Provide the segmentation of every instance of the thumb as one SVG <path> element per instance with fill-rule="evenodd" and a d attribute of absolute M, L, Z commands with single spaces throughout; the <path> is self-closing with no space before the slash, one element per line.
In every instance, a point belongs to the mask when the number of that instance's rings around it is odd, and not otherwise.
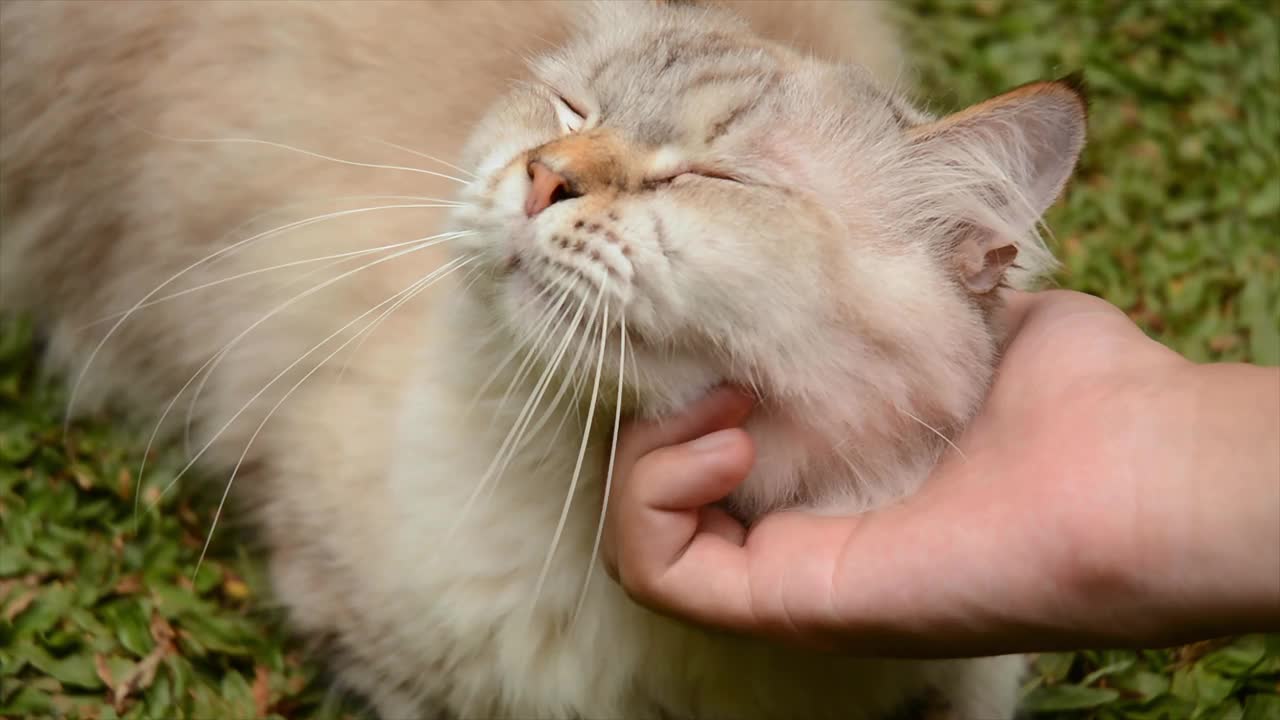
<path fill-rule="evenodd" d="M 680 415 L 665 420 L 636 423 L 620 432 L 615 483 L 610 487 L 602 552 L 605 567 L 616 580 L 622 575 L 638 583 L 625 583 L 634 593 L 636 584 L 647 585 L 647 578 L 661 574 L 699 530 L 708 530 L 740 544 L 744 529 L 720 509 L 704 507 L 724 497 L 748 474 L 753 457 L 750 439 L 737 427 L 750 412 L 751 400 L 741 392 L 728 387 L 715 389 Z"/>

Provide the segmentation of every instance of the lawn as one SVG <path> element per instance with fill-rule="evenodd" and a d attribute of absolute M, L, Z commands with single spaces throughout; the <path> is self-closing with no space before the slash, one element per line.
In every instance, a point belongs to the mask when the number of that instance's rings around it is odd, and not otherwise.
<path fill-rule="evenodd" d="M 1101 295 L 1126 310 L 1153 337 L 1198 361 L 1240 360 L 1280 365 L 1280 4 L 1273 2 L 1022 0 L 910 0 L 904 3 L 923 90 L 936 110 L 951 110 L 1022 82 L 1084 70 L 1092 102 L 1090 140 L 1077 180 L 1049 217 L 1053 245 L 1065 263 L 1058 284 Z M 210 504 L 188 490 L 166 494 L 148 509 L 181 462 L 176 448 L 152 458 L 140 499 L 133 492 L 144 435 L 111 417 L 88 418 L 61 435 L 64 384 L 39 374 L 31 328 L 13 317 L 0 322 L 0 716 L 247 718 L 265 716 L 328 718 L 360 715 L 359 705 L 330 691 L 321 671 L 282 629 L 280 612 L 270 602 L 255 554 L 223 532 L 198 575 L 191 575 L 211 516 Z M 1254 636 L 1167 650 L 1133 652 L 1104 650 L 1039 656 L 1026 689 L 1025 706 L 1038 717 L 1280 720 L 1280 638 Z"/>

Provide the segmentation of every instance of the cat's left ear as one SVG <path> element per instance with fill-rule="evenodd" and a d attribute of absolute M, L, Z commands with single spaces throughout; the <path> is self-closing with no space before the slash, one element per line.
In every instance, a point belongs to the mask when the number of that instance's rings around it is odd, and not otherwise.
<path fill-rule="evenodd" d="M 1006 271 L 1017 257 L 1019 247 L 1048 208 L 1054 203 L 1074 170 L 1085 141 L 1087 102 L 1079 75 L 1061 80 L 1028 84 L 938 120 L 908 129 L 908 139 L 917 150 L 940 162 L 939 166 L 960 170 L 960 182 L 989 185 L 978 192 L 987 196 L 983 209 L 991 212 L 986 222 L 980 214 L 963 218 L 957 227 L 953 253 L 962 282 L 974 293 L 987 293 L 1002 283 Z"/>

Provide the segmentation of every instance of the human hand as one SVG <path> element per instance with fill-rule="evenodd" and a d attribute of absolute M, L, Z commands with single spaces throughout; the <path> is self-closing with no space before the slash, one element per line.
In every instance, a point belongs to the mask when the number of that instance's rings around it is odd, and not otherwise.
<path fill-rule="evenodd" d="M 1010 340 L 985 406 L 948 454 L 920 492 L 895 506 L 853 517 L 825 517 L 801 511 L 774 512 L 747 529 L 713 505 L 745 478 L 753 459 L 750 438 L 738 427 L 750 411 L 750 401 L 731 389 L 718 390 L 671 421 L 630 426 L 620 438 L 618 477 L 611 497 L 604 557 L 607 567 L 635 599 L 659 611 L 710 626 L 776 637 L 809 646 L 895 656 L 964 656 L 1072 647 L 1164 644 L 1250 626 L 1280 624 L 1280 544 L 1256 533 L 1280 534 L 1280 482 L 1280 462 L 1258 457 L 1257 441 L 1280 424 L 1280 410 L 1261 400 L 1280 375 L 1252 367 L 1230 387 L 1215 387 L 1210 400 L 1195 366 L 1148 338 L 1114 306 L 1085 294 L 1058 292 L 1010 295 L 1006 318 Z M 1202 417 L 1238 416 L 1251 397 L 1258 420 L 1247 428 L 1203 427 Z M 1205 484 L 1204 463 L 1233 457 L 1242 465 L 1223 482 Z"/>

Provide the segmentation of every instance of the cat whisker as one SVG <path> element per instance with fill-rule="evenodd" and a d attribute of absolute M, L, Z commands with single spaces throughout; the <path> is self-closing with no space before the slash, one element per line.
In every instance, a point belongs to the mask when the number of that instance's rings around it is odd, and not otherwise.
<path fill-rule="evenodd" d="M 166 141 L 191 144 L 243 144 L 258 145 L 291 151 L 306 156 L 347 166 L 419 173 L 453 181 L 462 185 L 469 185 L 468 181 L 449 175 L 419 168 L 348 160 L 275 141 L 244 137 L 200 138 L 187 138 L 173 136 L 147 129 L 108 110 L 121 122 L 131 126 L 143 133 Z"/>
<path fill-rule="evenodd" d="M 279 270 L 330 260 L 359 257 L 406 246 L 419 241 L 411 240 L 369 248 L 298 260 L 242 272 L 231 276 L 208 282 L 148 301 L 134 308 L 139 310 L 210 288 L 249 277 Z M 101 323 L 120 316 L 130 311 L 122 311 L 94 321 L 83 327 Z"/>
<path fill-rule="evenodd" d="M 632 369 L 633 381 L 633 387 L 637 388 L 641 387 L 641 381 L 639 365 L 636 360 L 634 346 L 633 342 L 632 343 L 627 344 L 627 351 L 630 358 L 630 362 L 629 364 Z"/>
<path fill-rule="evenodd" d="M 191 430 L 194 417 L 197 408 L 196 399 L 202 395 L 205 384 L 209 377 L 207 372 L 193 391 L 191 400 L 189 401 L 184 421 L 183 446 L 185 454 L 189 457 L 192 451 Z M 348 257 L 329 262 L 317 268 L 278 286 L 280 290 L 288 288 L 301 283 L 317 274 L 341 264 L 360 259 L 358 257 Z M 383 248 L 396 248 L 402 244 L 398 243 Z M 483 266 L 473 266 L 474 269 Z"/>
<path fill-rule="evenodd" d="M 318 197 L 289 203 L 263 211 L 240 223 L 222 236 L 216 245 L 220 245 L 222 240 L 232 237 L 240 230 L 251 225 L 256 221 L 269 215 L 280 214 L 291 208 L 317 204 L 323 202 L 333 203 L 340 201 L 400 201 L 393 205 L 383 205 L 363 206 L 359 208 L 348 208 L 345 212 L 351 210 L 371 211 L 384 208 L 391 209 L 399 209 L 401 205 L 406 203 L 425 204 L 453 209 L 470 207 L 471 203 L 465 201 L 427 196 L 398 194 L 352 195 L 329 197 Z M 241 248 L 228 248 L 229 252 L 215 253 L 217 257 L 210 260 L 224 260 L 235 255 Z M 327 213 L 311 218 L 304 218 L 298 222 L 313 219 L 327 219 Z"/>
<path fill-rule="evenodd" d="M 392 312 L 408 301 L 412 299 L 445 276 L 442 275 L 416 290 L 403 302 L 399 303 L 387 312 L 382 314 L 358 332 L 362 336 L 358 343 L 349 351 L 337 376 L 336 382 L 341 382 L 347 371 L 352 359 L 377 329 L 379 325 L 389 317 Z M 479 256 L 471 256 L 466 263 L 449 270 L 446 274 L 451 274 L 457 269 L 466 265 Z M 433 277 L 429 274 L 428 278 Z"/>
<path fill-rule="evenodd" d="M 578 371 L 579 362 L 584 356 L 586 351 L 594 340 L 594 331 L 596 316 L 594 309 L 592 315 L 588 322 L 588 326 L 570 363 L 568 371 L 562 375 L 560 385 L 555 396 L 544 411 L 542 416 L 536 421 L 531 432 L 536 433 L 541 430 L 559 405 L 565 393 L 571 386 L 574 390 L 572 404 L 575 411 L 581 388 L 586 379 L 590 377 L 589 373 L 583 373 L 580 378 Z M 568 413 L 562 413 L 560 426 L 556 429 L 557 434 L 568 417 Z"/>
<path fill-rule="evenodd" d="M 229 477 L 212 519 L 210 528 L 193 572 L 193 579 L 198 572 L 206 555 L 235 478 L 243 464 L 254 442 L 268 422 L 288 398 L 331 359 L 358 338 L 366 335 L 367 327 L 349 338 L 319 362 L 282 395 L 259 423 L 249 438 Z M 366 311 L 310 349 L 303 357 L 311 354 L 361 319 L 385 305 L 392 304 L 371 325 L 381 320 L 439 280 L 475 260 L 477 256 L 456 259 L 419 279 L 404 289 Z M 261 391 L 240 409 L 242 413 L 260 395 Z M 281 377 L 283 373 L 268 383 L 267 388 Z"/>
<path fill-rule="evenodd" d="M 474 395 L 463 416 L 468 417 L 485 392 L 518 354 L 525 348 L 518 336 L 514 346 L 485 381 Z M 571 285 L 564 288 L 556 305 L 535 325 L 534 336 L 535 348 L 541 346 L 542 340 L 558 316 L 562 307 L 571 293 Z M 550 291 L 552 286 L 548 284 L 537 296 L 539 300 L 545 293 Z M 556 284 L 567 277 L 567 270 L 556 280 Z"/>
<path fill-rule="evenodd" d="M 837 456 L 849 469 L 861 488 L 870 488 L 861 474 L 853 460 L 846 455 L 843 448 L 848 443 L 843 443 L 833 447 L 833 451 Z"/>
<path fill-rule="evenodd" d="M 491 430 L 498 419 L 502 414 L 515 389 L 520 385 L 533 370 L 535 359 L 541 355 L 545 346 L 553 342 L 556 321 L 561 320 L 561 313 L 558 311 L 548 317 L 546 326 L 541 330 L 533 342 L 525 342 L 517 339 L 517 350 L 528 348 L 526 355 L 509 382 L 497 406 L 491 414 L 487 430 Z M 566 302 L 572 291 L 571 282 L 565 289 L 559 304 Z M 565 316 L 569 313 L 570 304 L 564 311 Z"/>
<path fill-rule="evenodd" d="M 586 338 L 594 335 L 587 332 L 567 371 L 562 377 L 560 393 L 570 382 L 573 392 L 568 404 L 568 411 L 560 413 L 560 419 L 552 433 L 551 439 L 547 441 L 546 446 L 534 466 L 540 469 L 549 457 L 555 443 L 559 438 L 568 420 L 572 417 L 582 420 L 579 405 L 583 390 L 590 378 L 590 373 L 579 373 L 580 360 L 585 360 Z M 541 428 L 549 418 L 551 410 L 558 405 L 553 403 L 536 425 L 535 430 Z"/>
<path fill-rule="evenodd" d="M 464 275 L 463 281 L 463 291 L 466 292 L 485 274 L 485 265 L 476 265 Z"/>
<path fill-rule="evenodd" d="M 548 574 L 565 527 L 572 501 L 578 485 L 595 414 L 603 365 L 605 341 L 608 325 L 608 304 L 604 308 L 604 319 L 601 325 L 601 345 L 597 360 L 591 396 L 588 407 L 588 412 L 572 477 L 555 531 L 548 551 L 535 586 L 529 608 L 529 613 L 533 612 Z M 606 280 L 601 283 L 597 305 L 603 300 L 608 284 Z"/>
<path fill-rule="evenodd" d="M 566 371 L 561 374 L 559 386 L 556 393 L 545 407 L 541 416 L 529 427 L 526 419 L 526 429 L 522 429 L 521 434 L 498 474 L 500 478 L 512 460 L 524 436 L 536 436 L 546 424 L 554 412 L 561 406 L 561 401 L 571 385 L 575 390 L 573 402 L 577 402 L 579 385 L 572 380 L 577 377 L 580 360 L 584 359 L 585 352 L 594 339 L 594 330 L 599 307 L 598 302 L 588 320 L 586 328 Z M 546 442 L 543 452 L 535 463 L 535 467 L 540 467 L 550 455 L 551 443 Z M 569 412 L 561 412 L 560 421 L 555 430 L 555 438 L 559 437 L 560 432 L 569 416 Z M 496 481 L 489 491 L 490 496 L 497 485 Z"/>
<path fill-rule="evenodd" d="M 329 213 L 289 223 L 254 235 L 220 249 L 194 262 L 172 275 L 141 298 L 118 319 L 90 352 L 73 385 L 68 400 L 66 413 L 63 426 L 63 435 L 66 435 L 80 390 L 89 370 L 98 354 L 114 334 L 128 319 L 136 311 L 163 289 L 192 270 L 214 259 L 255 241 L 289 230 L 344 216 L 373 211 L 406 207 L 418 207 L 423 204 L 367 207 Z"/>
<path fill-rule="evenodd" d="M 625 368 L 625 359 L 627 350 L 626 317 L 625 312 L 619 312 L 620 323 L 617 385 L 615 403 L 615 415 L 608 463 L 602 497 L 602 505 L 585 578 L 582 589 L 569 623 L 570 630 L 574 627 L 587 598 L 594 569 L 598 556 L 603 529 L 605 523 L 615 469 L 622 405 Z"/>
<path fill-rule="evenodd" d="M 526 402 L 495 456 L 473 490 L 447 534 L 446 539 L 451 538 L 461 525 L 473 504 L 492 476 L 510 447 L 513 439 L 520 430 L 532 407 L 541 397 L 549 383 L 549 379 L 559 364 L 572 339 L 573 333 L 586 308 L 587 299 L 583 298 L 579 303 L 578 309 L 573 319 L 568 326 L 553 358 L 544 371 L 530 397 Z"/>
<path fill-rule="evenodd" d="M 215 370 L 221 363 L 231 346 L 230 344 L 215 356 L 212 363 L 208 365 L 203 377 L 194 390 L 189 401 L 185 424 L 184 439 L 189 438 L 189 429 L 199 400 L 203 395 L 204 388 Z M 432 245 L 474 234 L 474 231 L 453 231 L 399 243 L 379 248 L 384 249 L 395 246 L 412 245 L 426 241 L 431 241 Z M 190 454 L 189 440 L 187 440 L 187 453 Z"/>
<path fill-rule="evenodd" d="M 289 203 L 260 212 L 241 222 L 221 236 L 215 245 L 221 245 L 223 240 L 234 236 L 242 229 L 267 216 L 280 213 L 286 210 L 307 205 L 313 205 L 320 202 L 390 200 L 415 201 L 436 204 L 422 207 L 435 207 L 448 208 L 467 207 L 469 203 L 422 196 L 406 195 L 350 195 L 330 197 L 320 197 Z M 206 263 L 211 264 L 219 258 L 224 259 L 230 256 L 243 245 L 270 235 L 290 229 L 294 229 L 295 225 L 291 222 L 238 242 L 232 246 L 225 247 L 201 259 L 176 275 L 180 277 L 195 267 Z M 108 322 L 130 312 L 130 309 L 124 309 L 82 324 L 74 328 L 74 332 L 80 332 L 92 327 Z M 392 206 L 373 206 L 356 209 L 361 212 L 387 208 L 398 208 L 402 205 Z M 302 219 L 295 222 L 308 224 L 313 220 L 328 219 L 329 215 L 322 215 Z M 156 289 L 158 290 L 177 278 L 173 277 Z M 146 303 L 141 307 L 147 307 L 152 303 Z"/>
<path fill-rule="evenodd" d="M 908 417 L 932 432 L 940 438 L 956 452 L 963 460 L 968 461 L 967 455 L 950 439 L 940 431 L 904 409 L 898 408 L 898 410 Z"/>
<path fill-rule="evenodd" d="M 152 432 L 144 452 L 137 483 L 141 487 L 146 460 L 153 447 L 164 421 L 179 398 L 206 369 L 210 372 L 219 360 L 227 355 L 234 346 L 256 328 L 298 301 L 359 272 L 375 266 L 462 236 L 442 237 L 448 233 L 421 239 L 420 243 L 341 274 L 292 297 L 271 310 L 233 338 L 217 353 L 203 364 L 181 388 L 166 407 Z M 243 411 L 243 409 L 226 423 L 182 469 L 162 492 L 161 496 L 177 482 L 212 445 Z M 282 372 L 287 372 L 304 358 L 305 354 Z M 137 511 L 138 496 L 135 492 L 135 522 Z"/>
<path fill-rule="evenodd" d="M 433 161 L 464 174 L 470 177 L 472 182 L 479 179 L 478 175 L 471 171 L 431 155 L 394 143 L 376 138 L 368 138 L 373 142 L 406 152 L 415 156 Z"/>
<path fill-rule="evenodd" d="M 262 145 L 291 151 L 314 158 L 333 162 L 348 166 L 417 173 L 452 181 L 461 185 L 470 185 L 469 181 L 447 174 L 420 168 L 398 165 L 353 161 L 343 159 L 278 142 L 253 138 L 225 138 L 189 139 L 173 138 L 181 142 L 204 143 L 240 143 Z"/>
<path fill-rule="evenodd" d="M 490 486 L 489 496 L 496 490 L 498 482 L 521 447 L 525 437 L 533 436 L 541 430 L 552 413 L 558 406 L 568 386 L 568 380 L 576 373 L 579 360 L 593 337 L 593 332 L 600 305 L 597 301 L 587 322 L 586 328 L 571 361 L 567 372 L 561 374 L 560 384 L 556 394 L 548 404 L 539 420 L 530 429 L 530 422 L 533 417 L 532 411 L 536 410 L 550 385 L 550 379 L 546 380 L 530 413 L 524 420 L 524 424 L 495 477 L 494 483 Z M 567 417 L 567 413 L 563 413 L 562 420 Z M 559 370 L 559 362 L 555 369 Z"/>

